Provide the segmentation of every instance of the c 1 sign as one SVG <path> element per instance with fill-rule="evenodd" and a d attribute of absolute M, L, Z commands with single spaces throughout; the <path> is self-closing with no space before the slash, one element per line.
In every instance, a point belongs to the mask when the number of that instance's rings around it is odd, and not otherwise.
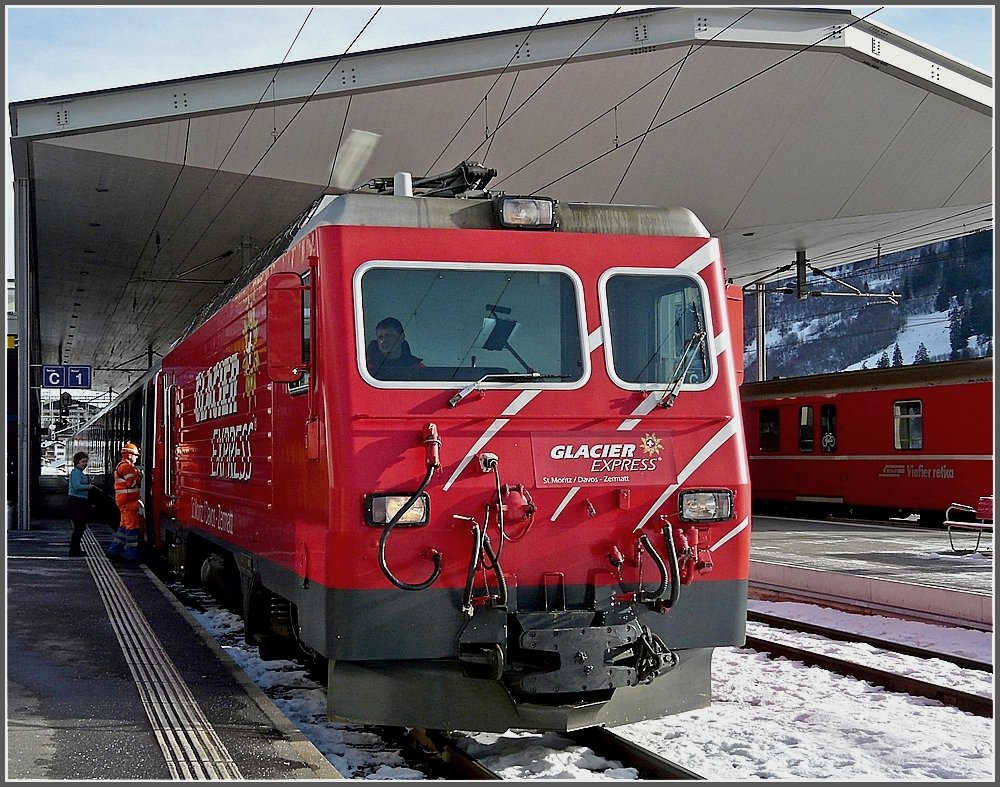
<path fill-rule="evenodd" d="M 91 385 L 91 365 L 82 366 L 66 365 L 66 388 L 90 389 Z"/>
<path fill-rule="evenodd" d="M 66 388 L 89 389 L 91 385 L 91 366 L 61 365 L 42 365 L 42 388 Z"/>

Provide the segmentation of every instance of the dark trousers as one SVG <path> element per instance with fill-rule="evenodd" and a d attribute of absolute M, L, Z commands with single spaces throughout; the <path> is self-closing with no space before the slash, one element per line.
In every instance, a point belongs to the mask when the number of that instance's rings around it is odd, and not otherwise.
<path fill-rule="evenodd" d="M 70 518 L 73 523 L 73 530 L 69 550 L 69 555 L 82 555 L 81 540 L 87 524 L 87 520 L 89 516 L 89 504 L 88 499 L 74 496 L 68 496 L 68 509 Z"/>

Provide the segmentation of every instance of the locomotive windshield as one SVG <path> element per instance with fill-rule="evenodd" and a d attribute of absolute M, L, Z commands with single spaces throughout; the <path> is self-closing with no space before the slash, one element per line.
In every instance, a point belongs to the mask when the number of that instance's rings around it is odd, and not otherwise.
<path fill-rule="evenodd" d="M 579 383 L 584 377 L 582 302 L 580 281 L 568 270 L 552 267 L 509 266 L 488 268 L 464 264 L 372 262 L 360 270 L 360 291 L 363 370 L 375 380 L 438 384 L 458 381 L 467 382 L 493 377 L 500 383 L 503 375 L 520 376 L 558 385 Z"/>
<path fill-rule="evenodd" d="M 685 275 L 643 272 L 639 273 L 616 273 L 607 278 L 605 286 L 607 319 L 610 330 L 610 367 L 614 376 L 623 387 L 630 388 L 657 386 L 699 385 L 708 382 L 711 375 L 711 365 L 705 333 L 707 329 L 703 291 L 695 279 Z"/>

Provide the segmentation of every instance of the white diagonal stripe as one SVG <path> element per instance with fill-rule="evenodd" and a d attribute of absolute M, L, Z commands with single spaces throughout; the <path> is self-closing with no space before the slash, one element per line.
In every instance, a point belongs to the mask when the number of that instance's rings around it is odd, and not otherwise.
<path fill-rule="evenodd" d="M 663 503 L 683 483 L 729 439 L 736 434 L 737 420 L 733 419 L 726 422 L 723 426 L 701 449 L 678 474 L 676 482 L 670 485 L 658 498 L 633 530 L 634 533 L 643 527 Z"/>
<path fill-rule="evenodd" d="M 709 548 L 709 551 L 715 551 L 744 530 L 749 526 L 751 518 L 747 517 L 735 527 L 727 533 L 718 541 Z"/>

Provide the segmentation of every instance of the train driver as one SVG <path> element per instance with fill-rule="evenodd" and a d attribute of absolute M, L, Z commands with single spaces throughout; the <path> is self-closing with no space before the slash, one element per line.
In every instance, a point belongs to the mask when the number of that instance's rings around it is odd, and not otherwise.
<path fill-rule="evenodd" d="M 425 368 L 422 359 L 414 356 L 406 339 L 403 327 L 400 321 L 393 317 L 386 317 L 377 324 L 374 341 L 369 342 L 367 349 L 367 360 L 368 368 L 372 375 L 378 377 L 382 369 L 389 367 L 402 368 Z"/>

